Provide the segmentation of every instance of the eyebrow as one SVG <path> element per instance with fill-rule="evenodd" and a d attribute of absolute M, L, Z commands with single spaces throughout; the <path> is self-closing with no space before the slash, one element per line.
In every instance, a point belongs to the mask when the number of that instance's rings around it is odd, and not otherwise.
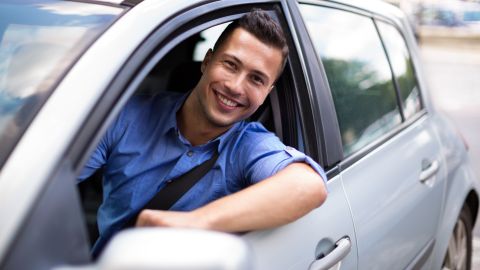
<path fill-rule="evenodd" d="M 269 79 L 268 75 L 263 72 L 259 70 L 253 70 L 252 72 L 256 74 L 256 75 L 261 77 L 268 81 Z M 233 58 L 234 61 L 242 65 L 243 65 L 243 62 L 235 56 L 231 54 L 227 53 L 223 53 L 228 57 Z"/>

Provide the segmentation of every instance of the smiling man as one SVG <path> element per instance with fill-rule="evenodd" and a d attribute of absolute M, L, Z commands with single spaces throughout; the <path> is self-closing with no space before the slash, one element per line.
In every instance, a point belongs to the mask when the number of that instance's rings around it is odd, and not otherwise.
<path fill-rule="evenodd" d="M 208 51 L 201 66 L 202 77 L 192 91 L 184 95 L 174 94 L 164 94 L 149 98 L 135 97 L 127 104 L 100 143 L 79 179 L 84 179 L 100 167 L 104 166 L 104 200 L 99 210 L 98 219 L 100 235 L 93 252 L 97 253 L 108 239 L 141 211 L 136 222 L 137 226 L 162 226 L 199 228 L 233 232 L 268 228 L 288 223 L 302 216 L 323 203 L 326 197 L 325 181 L 326 177 L 321 167 L 310 158 L 294 149 L 286 146 L 272 133 L 268 131 L 259 123 L 243 121 L 254 113 L 265 100 L 283 69 L 289 51 L 281 27 L 262 10 L 254 10 L 226 27 L 213 49 Z M 167 211 L 143 209 L 146 203 L 167 185 L 193 168 L 210 159 L 217 152 L 219 157 L 211 169 Z"/>

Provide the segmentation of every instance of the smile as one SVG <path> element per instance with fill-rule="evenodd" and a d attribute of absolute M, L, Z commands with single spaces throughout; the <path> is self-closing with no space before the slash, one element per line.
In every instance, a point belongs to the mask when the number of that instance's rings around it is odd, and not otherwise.
<path fill-rule="evenodd" d="M 223 95 L 217 92 L 216 93 L 216 94 L 219 100 L 225 105 L 231 107 L 237 107 L 239 104 L 236 102 L 229 99 Z"/>

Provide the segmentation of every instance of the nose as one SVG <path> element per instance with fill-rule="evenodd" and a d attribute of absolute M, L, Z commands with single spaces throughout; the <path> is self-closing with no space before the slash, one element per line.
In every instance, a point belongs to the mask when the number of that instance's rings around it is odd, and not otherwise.
<path fill-rule="evenodd" d="M 240 73 L 232 76 L 231 76 L 225 80 L 225 87 L 229 90 L 230 94 L 235 95 L 241 95 L 243 86 L 243 82 L 245 81 L 245 75 L 244 75 Z"/>

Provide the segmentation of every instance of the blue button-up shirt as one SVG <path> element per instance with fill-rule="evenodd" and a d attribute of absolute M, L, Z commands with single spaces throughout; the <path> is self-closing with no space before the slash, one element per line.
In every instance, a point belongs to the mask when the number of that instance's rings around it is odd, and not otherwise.
<path fill-rule="evenodd" d="M 176 114 L 187 96 L 171 93 L 166 93 L 152 97 L 135 96 L 129 101 L 102 139 L 79 177 L 80 181 L 85 179 L 100 167 L 104 166 L 103 202 L 99 208 L 97 222 L 99 227 L 100 237 L 94 247 L 93 253 L 99 250 L 103 244 L 149 201 L 167 182 L 180 176 L 209 159 L 218 148 L 219 157 L 211 170 L 172 206 L 170 210 L 189 211 L 202 206 L 214 200 L 235 192 L 271 176 L 293 162 L 305 162 L 311 165 L 325 181 L 326 177 L 322 168 L 308 156 L 290 147 L 285 146 L 274 134 L 268 131 L 259 123 L 242 121 L 237 123 L 222 135 L 203 145 L 193 146 L 179 132 L 176 120 Z"/>

